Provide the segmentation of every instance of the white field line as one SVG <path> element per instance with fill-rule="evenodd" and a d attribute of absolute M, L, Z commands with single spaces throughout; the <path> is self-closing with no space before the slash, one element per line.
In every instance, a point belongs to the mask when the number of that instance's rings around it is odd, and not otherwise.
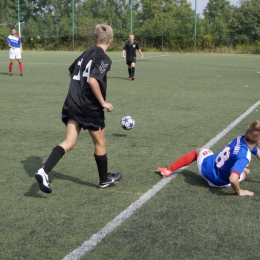
<path fill-rule="evenodd" d="M 176 174 L 181 172 L 189 166 L 186 166 L 174 172 L 176 173 L 167 178 L 165 178 L 160 181 L 149 190 L 136 201 L 129 206 L 128 208 L 123 211 L 111 221 L 104 227 L 100 231 L 93 235 L 87 240 L 78 248 L 73 251 L 64 257 L 63 260 L 75 260 L 79 259 L 85 255 L 91 250 L 100 242 L 110 233 L 127 219 L 138 209 L 140 208 L 158 192 L 167 184 L 178 175 Z M 244 113 L 233 122 L 229 125 L 221 132 L 207 143 L 203 147 L 209 148 L 215 144 L 230 131 L 246 117 L 258 106 L 260 105 L 260 99 Z"/>
<path fill-rule="evenodd" d="M 56 65 L 63 65 L 68 66 L 71 64 L 67 63 L 42 63 L 38 62 L 40 63 L 23 62 L 23 64 L 30 65 L 53 65 L 51 64 Z M 154 57 L 158 57 L 156 58 L 161 57 L 167 56 L 170 54 L 165 54 L 163 55 L 159 55 L 144 57 L 144 59 L 149 59 Z M 123 59 L 117 60 L 112 60 L 112 62 L 116 62 L 125 61 L 125 59 L 121 58 Z M 9 61 L 5 62 L 0 62 L 0 64 L 9 64 Z M 141 60 L 140 58 L 136 60 Z"/>

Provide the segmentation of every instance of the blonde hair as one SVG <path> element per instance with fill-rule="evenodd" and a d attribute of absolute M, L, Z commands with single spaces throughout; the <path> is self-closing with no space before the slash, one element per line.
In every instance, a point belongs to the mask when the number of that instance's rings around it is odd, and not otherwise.
<path fill-rule="evenodd" d="M 245 137 L 245 141 L 250 144 L 254 144 L 259 141 L 260 141 L 260 122 L 259 120 L 255 120 L 254 122 L 250 124 L 246 132 Z"/>
<path fill-rule="evenodd" d="M 96 26 L 94 35 L 96 44 L 109 44 L 110 40 L 114 39 L 113 38 L 113 30 L 110 25 L 104 24 L 100 24 L 96 25 Z"/>

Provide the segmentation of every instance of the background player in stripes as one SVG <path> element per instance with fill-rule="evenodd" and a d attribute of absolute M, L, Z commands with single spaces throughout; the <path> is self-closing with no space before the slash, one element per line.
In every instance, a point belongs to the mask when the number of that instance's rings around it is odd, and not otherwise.
<path fill-rule="evenodd" d="M 126 54 L 126 63 L 128 67 L 128 71 L 129 77 L 126 79 L 130 80 L 134 80 L 135 76 L 135 72 L 136 56 L 136 51 L 137 49 L 141 56 L 141 59 L 143 59 L 143 53 L 142 53 L 140 48 L 139 47 L 138 42 L 134 41 L 134 36 L 135 35 L 131 34 L 129 36 L 129 41 L 125 43 L 122 53 L 122 58 L 125 58 L 125 52 Z"/>
<path fill-rule="evenodd" d="M 260 144 L 260 120 L 256 120 L 250 124 L 244 136 L 239 136 L 233 140 L 225 147 L 220 151 L 214 154 L 210 149 L 200 148 L 192 151 L 184 155 L 171 164 L 169 167 L 162 168 L 158 168 L 158 170 L 164 177 L 168 177 L 175 171 L 180 168 L 188 165 L 197 159 L 197 165 L 200 173 L 210 186 L 219 188 L 232 186 L 236 194 L 243 196 L 254 196 L 253 192 L 246 190 L 240 188 L 239 182 L 243 181 L 250 172 L 247 167 L 251 160 L 251 154 L 254 154 L 260 160 L 260 151 L 257 146 Z"/>
<path fill-rule="evenodd" d="M 20 75 L 21 76 L 23 76 L 23 67 L 21 54 L 23 53 L 22 45 L 22 41 L 19 35 L 15 33 L 17 32 L 13 26 L 11 29 L 11 36 L 10 34 L 7 38 L 7 43 L 9 47 L 9 57 L 10 61 L 9 66 L 9 76 L 12 76 L 12 71 L 14 60 L 15 59 L 17 59 L 19 65 Z"/>

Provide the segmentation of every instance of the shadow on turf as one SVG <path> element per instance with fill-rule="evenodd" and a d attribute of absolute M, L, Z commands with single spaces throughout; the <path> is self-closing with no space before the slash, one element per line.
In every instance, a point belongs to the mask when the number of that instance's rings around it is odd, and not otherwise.
<path fill-rule="evenodd" d="M 205 180 L 200 175 L 188 170 L 185 170 L 180 173 L 179 174 L 184 176 L 185 180 L 186 183 L 190 185 L 197 186 L 205 188 L 207 188 L 212 194 L 217 195 L 223 195 L 227 196 L 232 195 L 237 195 L 232 191 L 234 190 L 228 190 L 231 188 L 217 188 L 209 187 L 209 186 Z M 155 173 L 157 173 L 161 176 L 162 175 L 158 172 Z"/>
<path fill-rule="evenodd" d="M 34 176 L 36 172 L 43 164 L 43 162 L 41 158 L 37 156 L 31 156 L 24 159 L 26 160 L 21 161 L 25 170 L 29 177 L 35 178 Z M 56 179 L 63 180 L 68 180 L 77 183 L 77 184 L 84 185 L 97 188 L 97 185 L 84 181 L 81 180 L 77 178 L 63 174 L 60 173 L 55 171 L 52 171 L 50 177 L 50 182 L 51 182 Z M 35 179 L 35 183 L 30 187 L 29 191 L 24 194 L 24 196 L 36 197 L 37 198 L 46 198 L 45 196 L 41 196 L 45 194 L 43 193 L 42 193 L 39 188 L 38 182 Z M 42 194 L 37 194 L 39 190 Z"/>
<path fill-rule="evenodd" d="M 118 77 L 112 76 L 108 78 L 113 78 L 118 79 L 127 80 L 127 77 Z"/>
<path fill-rule="evenodd" d="M 119 137 L 126 137 L 128 135 L 124 134 L 111 134 L 112 136 Z"/>
<path fill-rule="evenodd" d="M 232 191 L 234 190 L 228 190 L 231 188 L 217 188 L 209 187 L 209 186 L 205 180 L 200 175 L 188 170 L 184 170 L 181 174 L 185 177 L 185 182 L 191 185 L 203 187 L 207 188 L 212 194 L 217 195 L 227 196 L 232 195 L 237 195 Z"/>

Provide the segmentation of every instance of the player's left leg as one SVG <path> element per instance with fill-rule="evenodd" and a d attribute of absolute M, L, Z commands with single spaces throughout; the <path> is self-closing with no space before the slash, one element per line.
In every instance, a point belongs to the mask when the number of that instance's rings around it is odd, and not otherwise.
<path fill-rule="evenodd" d="M 131 64 L 131 68 L 132 80 L 136 79 L 135 78 L 135 64 L 137 63 L 133 62 Z"/>
<path fill-rule="evenodd" d="M 20 72 L 20 76 L 23 76 L 23 67 L 22 60 L 21 59 L 17 59 L 19 67 Z"/>
<path fill-rule="evenodd" d="M 94 155 L 98 170 L 99 176 L 99 187 L 104 188 L 112 184 L 116 183 L 122 178 L 122 174 L 118 172 L 119 173 L 111 174 L 113 173 L 108 173 L 108 161 L 106 151 L 105 129 L 105 128 L 101 129 L 100 127 L 98 130 L 94 130 L 88 129 L 89 132 L 92 138 L 95 148 L 95 150 Z"/>
<path fill-rule="evenodd" d="M 249 173 L 250 175 L 250 170 L 247 168 L 245 168 L 240 176 L 239 181 L 239 182 L 244 181 L 247 177 Z"/>
<path fill-rule="evenodd" d="M 175 171 L 180 168 L 188 165 L 195 161 L 197 158 L 197 154 L 199 153 L 200 149 L 201 148 L 194 150 L 182 156 L 171 164 L 169 167 L 162 168 L 158 168 L 158 170 L 164 177 L 168 177 L 173 173 L 171 172 Z"/>
<path fill-rule="evenodd" d="M 20 72 L 20 76 L 23 76 L 23 66 L 22 62 L 21 58 L 22 60 L 21 53 L 21 49 L 19 48 L 17 48 L 13 51 L 15 52 L 15 56 L 18 62 Z"/>

